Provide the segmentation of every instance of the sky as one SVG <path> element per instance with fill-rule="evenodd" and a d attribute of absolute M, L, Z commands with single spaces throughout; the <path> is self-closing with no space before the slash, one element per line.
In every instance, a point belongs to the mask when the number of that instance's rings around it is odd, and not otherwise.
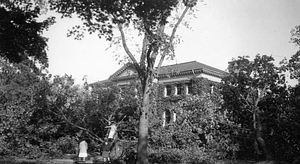
<path fill-rule="evenodd" d="M 217 68 L 222 70 L 226 70 L 229 61 L 240 56 L 248 55 L 253 59 L 258 53 L 262 55 L 272 55 L 277 63 L 285 57 L 289 59 L 299 48 L 290 42 L 290 32 L 293 27 L 300 24 L 300 0 L 205 0 L 201 3 L 198 3 L 197 9 L 194 13 L 195 17 L 187 17 L 191 30 L 181 25 L 177 32 L 182 41 L 176 47 L 174 60 L 166 60 L 163 65 L 173 64 L 191 61 L 197 61 Z M 79 19 L 73 18 L 63 18 L 65 19 L 56 18 L 57 23 L 50 27 L 43 35 L 49 39 L 48 43 L 49 73 L 56 75 L 62 75 L 67 74 L 73 76 L 78 84 L 83 83 L 82 79 L 85 75 L 89 84 L 98 81 L 106 79 L 121 67 L 115 54 L 125 54 L 125 50 L 121 49 L 109 48 L 109 42 L 98 38 L 97 34 L 88 35 L 82 40 L 74 40 L 74 37 L 67 37 L 67 31 L 77 24 L 81 23 Z"/>

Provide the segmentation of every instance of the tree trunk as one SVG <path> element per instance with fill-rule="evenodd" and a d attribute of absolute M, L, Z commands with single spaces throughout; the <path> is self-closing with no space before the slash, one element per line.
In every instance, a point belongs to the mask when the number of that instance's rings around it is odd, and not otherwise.
<path fill-rule="evenodd" d="M 272 158 L 271 154 L 270 153 L 267 148 L 266 144 L 262 136 L 262 126 L 260 116 L 257 111 L 257 108 L 253 113 L 253 121 L 255 137 L 255 142 L 259 143 L 258 144 L 258 148 L 259 146 L 262 150 L 264 154 L 265 159 L 267 160 L 271 160 Z"/>
<path fill-rule="evenodd" d="M 143 99 L 140 113 L 139 130 L 138 148 L 137 151 L 137 160 L 136 164 L 148 164 L 148 156 L 147 152 L 148 140 L 148 124 L 149 106 L 149 97 L 150 93 L 148 84 L 146 84 L 144 88 L 145 88 L 143 94 Z"/>

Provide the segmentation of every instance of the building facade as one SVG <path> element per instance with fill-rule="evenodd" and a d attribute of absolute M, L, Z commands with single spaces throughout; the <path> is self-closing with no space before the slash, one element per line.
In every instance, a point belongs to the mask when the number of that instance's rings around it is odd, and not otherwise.
<path fill-rule="evenodd" d="M 178 113 L 179 112 L 172 108 L 173 104 L 177 102 L 181 99 L 188 95 L 196 94 L 200 94 L 202 92 L 206 92 L 213 93 L 216 89 L 218 83 L 220 83 L 222 78 L 227 75 L 227 72 L 221 70 L 207 65 L 196 61 L 192 61 L 188 62 L 182 63 L 172 65 L 162 66 L 159 71 L 158 76 L 155 82 L 157 85 L 157 94 L 156 98 L 157 108 L 161 110 L 156 112 L 161 116 L 162 120 L 162 125 L 165 126 L 171 123 L 176 121 Z M 121 88 L 124 87 L 132 82 L 137 80 L 137 74 L 134 68 L 130 67 L 130 64 L 126 64 L 114 73 L 106 80 L 97 82 L 103 84 L 110 83 L 114 83 L 120 86 Z"/>

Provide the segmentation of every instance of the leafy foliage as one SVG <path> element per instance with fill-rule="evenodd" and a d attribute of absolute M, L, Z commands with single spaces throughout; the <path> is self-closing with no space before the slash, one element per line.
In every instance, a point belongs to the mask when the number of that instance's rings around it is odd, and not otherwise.
<path fill-rule="evenodd" d="M 300 51 L 298 51 L 293 55 L 292 56 L 287 62 L 286 60 L 282 61 L 283 66 L 282 67 L 290 72 L 290 78 L 293 79 L 297 79 L 299 84 L 300 80 L 300 70 L 299 72 L 300 68 Z"/>
<path fill-rule="evenodd" d="M 279 92 L 281 93 L 276 97 L 270 98 L 265 101 L 262 105 L 262 107 L 268 109 L 268 112 L 265 119 L 266 121 L 265 128 L 266 126 L 266 137 L 268 138 L 268 142 L 271 148 L 273 154 L 280 160 L 296 163 L 298 163 L 300 159 L 299 158 L 299 150 L 300 145 L 298 141 L 299 134 L 297 129 L 299 129 L 299 109 L 300 109 L 298 104 L 299 100 L 299 86 L 294 86 L 296 87 L 291 87 L 287 90 Z"/>
<path fill-rule="evenodd" d="M 300 46 L 300 26 L 298 25 L 299 26 L 295 26 L 291 31 L 291 42 L 297 45 L 298 46 Z"/>
<path fill-rule="evenodd" d="M 4 143 L 1 148 L 1 152 L 3 153 L 24 154 L 25 152 L 21 150 L 17 150 L 18 147 L 30 147 L 30 143 L 27 142 L 33 139 L 30 134 L 35 130 L 34 127 L 29 124 L 31 118 L 34 112 L 34 101 L 37 95 L 41 75 L 35 73 L 28 65 L 30 65 L 31 61 L 24 61 L 18 64 L 10 64 L 5 60 L 1 58 L 0 81 L 0 100 L 1 118 L 0 122 L 1 128 L 1 143 Z"/>
<path fill-rule="evenodd" d="M 281 67 L 276 67 L 273 63 L 273 57 L 263 56 L 257 55 L 253 61 L 249 61 L 247 57 L 240 57 L 236 60 L 230 62 L 228 67 L 230 75 L 223 79 L 224 84 L 222 90 L 225 108 L 229 109 L 230 119 L 241 125 L 241 130 L 239 134 L 238 141 L 241 149 L 237 156 L 240 158 L 262 158 L 262 154 L 264 153 L 263 146 L 256 142 L 259 130 L 262 134 L 258 135 L 263 138 L 268 149 L 273 156 L 278 160 L 282 160 L 297 163 L 299 160 L 296 154 L 299 154 L 298 142 L 293 138 L 298 136 L 298 133 L 293 129 L 298 127 L 299 121 L 295 119 L 299 117 L 298 108 L 294 103 L 297 98 L 297 87 L 287 87 L 283 71 L 290 70 L 292 74 L 297 63 L 297 57 L 291 57 L 290 62 L 282 63 Z"/>
<path fill-rule="evenodd" d="M 46 51 L 47 45 L 47 39 L 44 37 L 42 35 L 43 30 L 47 29 L 50 25 L 54 23 L 54 18 L 48 18 L 42 22 L 38 22 L 37 18 L 40 13 L 40 7 L 34 7 L 33 3 L 18 1 L 20 2 L 10 3 L 11 2 L 5 3 L 1 2 L 0 7 L 0 56 L 7 59 L 11 62 L 20 62 L 25 60 L 32 59 L 35 61 L 38 61 L 45 66 L 48 66 L 48 60 Z"/>
<path fill-rule="evenodd" d="M 1 112 L 0 129 L 1 155 L 13 155 L 33 158 L 58 157 L 65 153 L 75 153 L 78 142 L 81 137 L 89 138 L 89 151 L 99 151 L 100 144 L 107 132 L 105 127 L 112 121 L 119 122 L 118 130 L 119 138 L 117 144 L 123 149 L 118 156 L 117 151 L 114 156 L 118 159 L 133 163 L 132 159 L 136 159 L 136 139 L 138 135 L 137 127 L 139 115 L 139 107 L 141 95 L 135 88 L 140 88 L 140 83 L 133 83 L 127 87 L 121 88 L 113 84 L 105 87 L 97 84 L 81 86 L 75 85 L 73 77 L 66 75 L 61 77 L 42 74 L 40 70 L 31 67 L 32 61 L 28 60 L 17 64 L 12 64 L 2 58 L 1 63 L 0 79 Z M 149 146 L 149 161 L 157 162 L 173 163 L 177 162 L 196 163 L 211 163 L 219 159 L 241 157 L 241 154 L 249 154 L 253 152 L 252 114 L 246 104 L 244 97 L 240 97 L 241 93 L 255 95 L 245 84 L 249 85 L 255 82 L 260 82 L 259 78 L 252 80 L 252 74 L 247 74 L 246 67 L 242 68 L 237 77 L 234 68 L 231 76 L 232 80 L 224 84 L 233 84 L 222 88 L 223 98 L 216 92 L 212 94 L 195 89 L 196 95 L 186 95 L 176 99 L 163 100 L 172 101 L 169 105 L 177 114 L 176 122 L 163 127 L 161 125 L 159 104 L 153 103 L 158 101 L 154 91 L 151 97 L 151 114 Z M 264 81 L 270 86 L 258 104 L 262 123 L 263 136 L 272 154 L 280 159 L 297 163 L 299 151 L 298 133 L 299 125 L 299 86 L 287 88 L 284 83 L 284 79 L 276 68 L 278 75 L 259 69 L 252 69 L 258 72 L 266 72 L 272 76 L 270 82 Z M 200 85 L 203 89 L 209 91 L 204 85 L 209 86 L 209 81 L 193 79 L 195 88 Z M 266 64 L 261 64 L 267 66 L 274 66 Z M 250 84 L 249 79 L 254 81 Z M 247 64 L 247 60 L 242 60 Z M 236 66 L 233 62 L 231 66 Z M 242 82 L 241 84 L 232 82 Z M 263 86 L 254 84 L 258 87 Z"/>
<path fill-rule="evenodd" d="M 100 144 L 106 136 L 107 132 L 106 126 L 112 121 L 121 123 L 118 128 L 120 139 L 125 140 L 131 139 L 138 136 L 136 127 L 137 121 L 136 99 L 134 96 L 135 92 L 131 90 L 121 92 L 121 90 L 118 86 L 114 85 L 103 88 L 95 85 L 93 91 L 89 90 L 88 85 L 84 88 L 74 84 L 74 79 L 70 76 L 66 75 L 61 77 L 55 76 L 52 78 L 43 74 L 37 74 L 22 62 L 19 64 L 10 64 L 5 60 L 1 60 L 1 84 L 1 114 L 0 127 L 1 133 L 0 140 L 1 144 L 0 153 L 3 155 L 14 155 L 22 157 L 26 156 L 31 158 L 58 157 L 65 153 L 77 154 L 77 145 L 80 139 L 84 138 L 88 138 L 90 151 L 100 151 Z"/>
<path fill-rule="evenodd" d="M 66 0 L 50 0 L 52 10 L 53 9 L 62 14 L 63 17 L 71 17 L 75 12 L 84 22 L 84 26 L 76 26 L 70 31 L 70 35 L 75 34 L 77 39 L 81 39 L 83 37 L 83 33 L 81 30 L 91 33 L 97 32 L 99 37 L 104 36 L 106 39 L 111 40 L 113 35 L 113 25 L 118 23 L 127 24 L 133 23 L 137 29 L 141 31 L 147 26 L 148 30 L 153 30 L 157 28 L 157 24 L 167 24 L 167 19 L 170 15 L 173 8 L 177 6 L 179 0 L 172 0 L 162 3 L 156 0 L 150 1 L 144 1 L 132 0 L 120 1 L 116 0 L 106 1 L 101 1 L 93 0 L 87 2 L 83 0 L 79 0 L 71 2 Z"/>
<path fill-rule="evenodd" d="M 293 79 L 298 79 L 298 83 L 300 80 L 300 71 L 299 73 L 300 67 L 300 52 L 299 50 L 293 55 L 292 55 L 291 59 L 286 63 L 285 68 L 289 70 L 291 75 L 290 77 Z M 291 42 L 295 44 L 295 45 L 299 47 L 300 45 L 300 25 L 296 26 L 291 30 L 292 37 L 291 35 Z"/>
<path fill-rule="evenodd" d="M 257 55 L 253 61 L 248 60 L 247 57 L 239 57 L 238 60 L 234 60 L 230 62 L 228 68 L 230 75 L 223 79 L 224 85 L 222 93 L 224 97 L 225 105 L 230 111 L 232 114 L 232 120 L 241 123 L 242 127 L 246 129 L 245 135 L 251 138 L 248 140 L 253 140 L 254 144 L 253 148 L 258 155 L 262 152 L 265 156 L 265 158 L 271 158 L 268 149 L 262 136 L 265 129 L 262 122 L 264 121 L 264 115 L 268 109 L 261 108 L 261 102 L 265 100 L 265 99 L 274 95 L 272 91 L 274 89 L 281 86 L 285 86 L 285 76 L 280 74 L 280 70 L 273 63 L 274 59 L 270 56 L 262 55 L 264 56 Z"/>
<path fill-rule="evenodd" d="M 226 111 L 222 111 L 220 108 L 222 103 L 219 99 L 212 95 L 204 92 L 203 94 L 199 95 L 188 96 L 177 103 L 175 111 L 178 113 L 178 117 L 175 123 L 171 124 L 166 127 L 158 126 L 151 127 L 151 137 L 150 141 L 151 149 L 151 158 L 152 162 L 177 163 L 194 163 L 205 162 L 209 163 L 219 159 L 230 158 L 230 157 L 234 158 L 235 153 L 238 149 L 238 146 L 233 139 L 236 134 L 238 125 L 230 121 L 227 117 Z"/>

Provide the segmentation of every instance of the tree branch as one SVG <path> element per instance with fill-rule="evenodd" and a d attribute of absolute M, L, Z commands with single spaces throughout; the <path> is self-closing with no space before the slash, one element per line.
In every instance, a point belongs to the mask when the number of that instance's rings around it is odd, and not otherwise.
<path fill-rule="evenodd" d="M 55 112 L 50 109 L 49 110 L 49 111 L 58 116 L 62 116 L 64 121 L 71 125 L 81 130 L 86 131 L 88 135 L 92 138 L 101 142 L 105 142 L 103 140 L 94 133 L 92 132 L 88 129 L 80 126 L 76 124 L 75 124 L 67 118 L 60 108 L 58 107 L 54 104 L 54 105 L 58 110 L 61 113 L 59 114 Z"/>
<path fill-rule="evenodd" d="M 137 65 L 137 62 L 135 58 L 131 52 L 130 51 L 128 47 L 126 42 L 126 38 L 123 30 L 122 23 L 118 22 L 117 25 L 117 26 L 119 30 L 121 35 L 122 43 L 124 49 L 126 53 L 135 65 L 136 63 Z M 114 13 L 113 15 L 116 20 L 118 20 L 116 15 Z"/>
<path fill-rule="evenodd" d="M 146 58 L 147 48 L 149 42 L 147 38 L 147 33 L 145 32 L 144 38 L 143 40 L 142 51 L 140 59 L 140 67 L 141 69 L 145 69 L 146 66 L 145 65 L 146 61 L 145 63 Z"/>
<path fill-rule="evenodd" d="M 240 94 L 240 96 L 244 101 L 246 105 L 247 106 L 251 107 L 251 105 L 248 100 L 249 98 L 249 94 L 248 92 L 246 99 L 244 95 Z M 249 112 L 252 113 L 254 112 L 252 111 L 246 107 L 245 109 Z"/>
<path fill-rule="evenodd" d="M 187 12 L 190 8 L 190 6 L 186 6 L 183 12 L 178 20 L 175 25 L 172 31 L 170 38 L 169 43 L 166 44 L 163 50 L 163 53 L 160 59 L 158 66 L 158 72 L 163 62 L 165 57 L 167 54 L 168 50 L 171 46 L 173 41 L 174 40 L 176 31 L 179 25 L 182 21 Z"/>

